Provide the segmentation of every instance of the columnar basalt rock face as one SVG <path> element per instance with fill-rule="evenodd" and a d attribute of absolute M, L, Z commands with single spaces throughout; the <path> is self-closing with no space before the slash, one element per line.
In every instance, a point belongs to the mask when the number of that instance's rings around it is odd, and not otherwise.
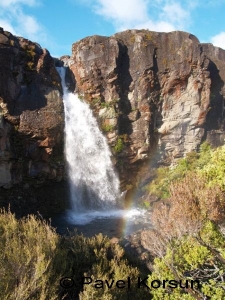
<path fill-rule="evenodd" d="M 188 33 L 176 31 L 169 33 L 160 33 L 143 30 L 130 30 L 108 37 L 94 36 L 86 38 L 74 44 L 72 48 L 72 55 L 69 59 L 69 66 L 75 76 L 76 84 L 76 90 L 91 106 L 99 121 L 99 125 L 105 133 L 114 154 L 116 164 L 120 174 L 123 189 L 135 183 L 137 174 L 144 162 L 157 154 L 157 160 L 169 163 L 175 159 L 183 156 L 190 151 L 197 150 L 201 142 L 206 138 L 218 145 L 223 138 L 223 115 L 221 111 L 225 95 L 224 85 L 225 75 L 225 51 L 210 44 L 200 44 L 196 37 Z"/>
<path fill-rule="evenodd" d="M 44 182 L 48 179 L 60 180 L 63 176 L 63 132 L 64 124 L 61 80 L 54 65 L 54 61 L 47 50 L 42 48 L 37 44 L 30 41 L 13 35 L 0 29 L 0 187 L 9 188 L 15 184 L 19 183 L 27 188 L 32 183 L 36 185 Z"/>

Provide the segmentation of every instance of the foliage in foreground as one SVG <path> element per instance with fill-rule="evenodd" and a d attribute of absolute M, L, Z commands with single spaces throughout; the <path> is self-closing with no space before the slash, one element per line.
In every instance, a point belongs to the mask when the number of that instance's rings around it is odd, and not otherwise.
<path fill-rule="evenodd" d="M 1 300 L 28 300 L 78 299 L 82 300 L 89 299 L 127 299 L 128 295 L 126 289 L 118 289 L 114 284 L 112 288 L 97 289 L 90 285 L 81 285 L 81 276 L 92 277 L 94 281 L 98 279 L 103 280 L 107 279 L 108 281 L 126 279 L 128 275 L 133 280 L 140 276 L 138 269 L 129 265 L 124 258 L 124 250 L 117 244 L 112 244 L 108 238 L 100 234 L 90 238 L 86 238 L 79 235 L 75 235 L 67 237 L 62 237 L 58 235 L 53 228 L 44 221 L 38 220 L 35 216 L 30 216 L 21 220 L 17 220 L 14 215 L 4 210 L 0 212 L 0 273 L 1 277 L 0 286 L 0 290 Z M 146 292 L 142 289 L 129 289 L 130 299 L 145 299 Z M 69 277 L 73 278 L 75 285 L 69 289 L 60 287 L 60 278 Z"/>
<path fill-rule="evenodd" d="M 0 211 L 0 294 L 2 300 L 31 300 L 78 299 L 82 300 L 97 299 L 109 300 L 114 299 L 165 299 L 170 300 L 189 299 L 225 299 L 225 236 L 224 232 L 225 210 L 225 146 L 214 150 L 205 147 L 204 154 L 191 154 L 169 173 L 165 172 L 157 183 L 159 188 L 161 183 L 166 181 L 167 174 L 170 177 L 166 187 L 169 197 L 166 204 L 162 204 L 155 209 L 152 216 L 153 230 L 142 232 L 142 245 L 154 255 L 153 270 L 148 279 L 148 286 L 155 280 L 161 281 L 166 280 L 200 280 L 201 286 L 191 288 L 173 288 L 169 286 L 154 288 L 148 291 L 144 288 L 138 289 L 136 285 L 132 285 L 131 289 L 119 289 L 114 284 L 111 288 L 97 289 L 91 284 L 82 286 L 80 282 L 83 276 L 91 278 L 93 282 L 98 279 L 111 281 L 124 280 L 129 276 L 133 282 L 141 275 L 138 269 L 130 265 L 124 257 L 124 250 L 117 244 L 112 242 L 106 237 L 100 234 L 91 238 L 75 235 L 64 237 L 57 235 L 53 228 L 46 223 L 33 216 L 18 220 L 10 212 Z M 62 288 L 59 283 L 62 277 L 72 277 L 75 285 L 69 289 Z"/>
<path fill-rule="evenodd" d="M 154 280 L 175 280 L 184 282 L 192 280 L 199 280 L 200 286 L 189 287 L 185 288 L 162 287 L 152 290 L 153 299 L 169 299 L 167 300 L 190 299 L 225 299 L 225 236 L 224 232 L 225 218 L 225 145 L 215 150 L 208 149 L 206 153 L 207 160 L 203 157 L 194 158 L 191 163 L 183 159 L 181 164 L 178 164 L 178 170 L 174 169 L 170 174 L 170 182 L 167 187 L 169 197 L 166 204 L 162 203 L 153 211 L 152 220 L 155 229 L 142 232 L 142 240 L 144 247 L 148 249 L 155 257 L 153 265 L 154 270 L 149 277 L 149 285 Z M 167 179 L 162 176 L 158 183 L 165 181 Z M 180 178 L 178 177 L 171 179 L 174 174 L 180 174 Z M 183 170 L 184 161 L 187 167 L 186 171 Z M 197 169 L 192 169 L 193 165 Z"/>

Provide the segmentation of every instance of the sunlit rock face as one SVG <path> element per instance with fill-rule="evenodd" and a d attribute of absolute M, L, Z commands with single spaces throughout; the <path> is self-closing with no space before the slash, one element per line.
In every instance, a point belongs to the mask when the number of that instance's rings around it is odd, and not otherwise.
<path fill-rule="evenodd" d="M 29 181 L 29 184 L 41 184 L 49 179 L 60 180 L 63 175 L 63 135 L 64 121 L 62 97 L 61 80 L 55 68 L 53 59 L 47 50 L 41 48 L 38 44 L 20 37 L 16 37 L 9 33 L 0 29 L 0 186 L 7 189 L 16 184 L 25 183 Z"/>
<path fill-rule="evenodd" d="M 224 127 L 223 104 L 225 93 L 224 87 L 225 73 L 225 51 L 210 44 L 200 44 L 196 37 L 188 33 L 177 31 L 169 33 L 160 33 L 143 30 L 129 30 L 114 35 L 110 37 L 92 36 L 73 44 L 72 51 L 72 56 L 68 58 L 67 62 L 75 77 L 76 85 L 75 89 L 92 107 L 113 151 L 117 168 L 120 174 L 122 188 L 125 189 L 136 182 L 141 166 L 146 165 L 146 161 L 153 157 L 158 161 L 169 162 L 184 155 L 190 151 L 197 150 L 201 142 L 206 138 L 218 146 L 224 138 Z"/>

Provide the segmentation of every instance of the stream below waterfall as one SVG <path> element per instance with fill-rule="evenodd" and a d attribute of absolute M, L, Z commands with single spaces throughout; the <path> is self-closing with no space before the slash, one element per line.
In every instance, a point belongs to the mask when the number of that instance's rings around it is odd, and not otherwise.
<path fill-rule="evenodd" d="M 111 238 L 113 237 L 122 238 L 132 234 L 137 231 L 145 229 L 151 227 L 150 220 L 151 212 L 149 211 L 134 209 L 127 210 L 127 211 L 118 209 L 106 212 L 92 211 L 79 214 L 74 213 L 70 210 L 63 215 L 58 216 L 52 219 L 52 225 L 57 228 L 57 232 L 60 234 L 67 234 L 71 232 L 77 231 L 77 233 L 82 234 L 89 237 L 99 233 L 106 235 Z"/>
<path fill-rule="evenodd" d="M 57 217 L 52 220 L 52 225 L 56 227 L 59 233 L 64 234 L 75 229 L 86 236 L 91 236 L 98 233 L 102 233 L 112 237 L 122 237 L 145 227 L 149 227 L 150 221 L 149 213 L 143 210 L 132 208 L 125 210 L 121 208 L 122 198 L 119 188 L 119 180 L 111 160 L 111 153 L 106 139 L 100 130 L 97 122 L 88 104 L 83 101 L 75 94 L 68 92 L 65 80 L 65 68 L 62 67 L 57 69 L 61 77 L 63 90 L 63 97 L 65 116 L 65 130 L 64 128 L 65 143 L 64 150 L 69 181 L 70 197 L 70 209 L 63 215 Z"/>

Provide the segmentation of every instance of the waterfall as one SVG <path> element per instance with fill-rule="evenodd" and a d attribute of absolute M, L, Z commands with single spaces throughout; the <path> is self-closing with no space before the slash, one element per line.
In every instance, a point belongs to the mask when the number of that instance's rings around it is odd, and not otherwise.
<path fill-rule="evenodd" d="M 65 68 L 57 68 L 62 80 L 64 109 L 65 111 L 65 155 L 67 164 L 70 187 L 70 192 L 71 204 L 73 212 L 77 213 L 96 209 L 101 210 L 105 210 L 111 207 L 115 207 L 117 199 L 119 198 L 119 181 L 114 171 L 111 159 L 111 154 L 105 138 L 99 129 L 98 124 L 92 113 L 87 103 L 80 100 L 78 95 L 68 92 L 65 81 Z"/>

